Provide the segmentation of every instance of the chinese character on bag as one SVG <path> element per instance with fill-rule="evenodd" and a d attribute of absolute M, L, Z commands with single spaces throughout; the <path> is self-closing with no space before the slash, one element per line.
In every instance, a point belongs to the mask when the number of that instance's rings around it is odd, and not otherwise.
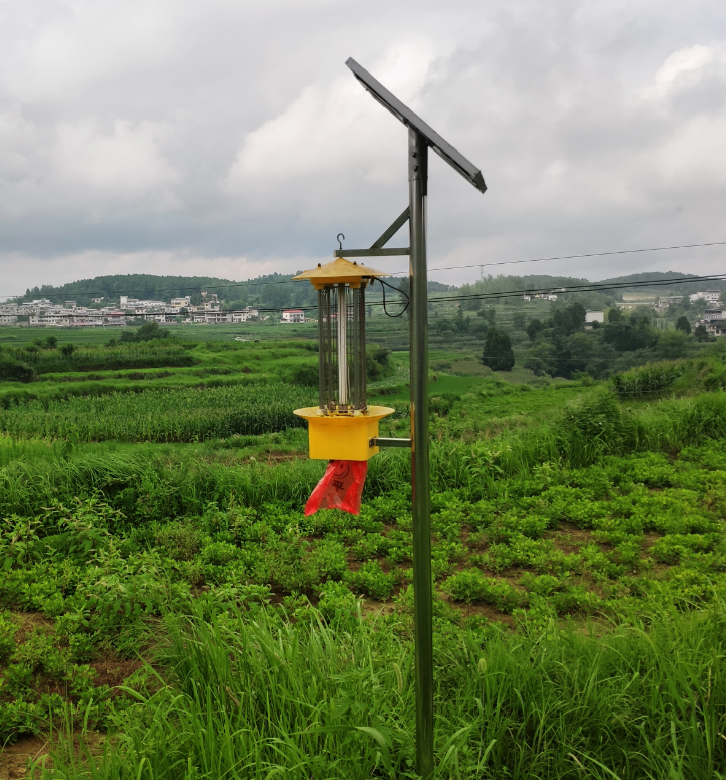
<path fill-rule="evenodd" d="M 367 461 L 352 461 L 330 460 L 324 475 L 312 493 L 305 507 L 305 516 L 311 515 L 321 509 L 332 509 L 336 508 L 356 515 L 360 513 L 361 496 L 367 473 Z"/>

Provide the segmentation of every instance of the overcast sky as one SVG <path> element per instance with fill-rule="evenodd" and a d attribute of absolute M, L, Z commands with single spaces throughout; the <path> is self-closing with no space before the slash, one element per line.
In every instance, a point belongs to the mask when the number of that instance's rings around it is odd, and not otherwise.
<path fill-rule="evenodd" d="M 343 63 L 352 55 L 483 171 L 489 190 L 484 196 L 432 154 L 429 186 L 429 266 L 434 267 L 677 244 L 726 241 L 726 4 L 721 0 L 613 0 L 590 2 L 559 0 L 365 0 L 0 0 L 0 295 L 18 294 L 39 283 L 57 284 L 108 273 L 205 274 L 241 280 L 264 273 L 294 271 L 330 258 L 341 230 L 349 247 L 368 246 L 407 204 L 406 130 L 362 89 Z M 521 273 L 563 273 L 595 279 L 644 270 L 726 273 L 726 246 L 588 260 L 559 261 L 490 269 Z M 479 278 L 479 269 L 431 273 L 434 280 L 457 284 Z M 378 262 L 393 271 L 406 268 L 404 258 Z"/>

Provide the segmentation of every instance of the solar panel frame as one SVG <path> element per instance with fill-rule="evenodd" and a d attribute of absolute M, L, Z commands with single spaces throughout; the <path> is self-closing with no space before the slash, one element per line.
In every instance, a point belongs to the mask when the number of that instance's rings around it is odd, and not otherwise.
<path fill-rule="evenodd" d="M 427 143 L 439 156 L 482 193 L 486 192 L 487 187 L 480 169 L 477 168 L 436 132 L 416 114 L 394 95 L 357 62 L 352 58 L 348 58 L 345 62 L 356 78 L 370 94 L 406 126 L 423 136 Z"/>

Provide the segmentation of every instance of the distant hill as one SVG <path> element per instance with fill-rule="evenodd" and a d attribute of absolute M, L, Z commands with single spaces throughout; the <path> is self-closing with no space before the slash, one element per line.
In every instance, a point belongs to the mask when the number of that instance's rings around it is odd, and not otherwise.
<path fill-rule="evenodd" d="M 56 286 L 45 285 L 27 290 L 25 295 L 15 300 L 20 302 L 45 297 L 60 305 L 67 300 L 74 300 L 80 305 L 92 305 L 92 298 L 104 298 L 103 305 L 118 303 L 120 295 L 168 302 L 173 298 L 191 295 L 193 305 L 202 303 L 202 291 L 217 293 L 220 301 L 229 309 L 253 304 L 273 308 L 292 306 L 312 305 L 317 301 L 313 287 L 290 281 L 294 274 L 270 274 L 241 282 L 215 277 L 187 276 L 164 276 L 147 274 L 104 275 Z M 507 275 L 501 274 L 458 287 L 429 280 L 428 288 L 431 293 L 460 291 L 466 294 L 494 294 L 517 290 L 549 289 L 589 284 L 586 278 L 546 275 Z M 607 299 L 617 299 L 628 290 L 666 294 L 685 294 L 707 289 L 726 289 L 726 280 L 707 282 L 689 282 L 693 275 L 673 271 L 640 273 L 610 278 L 597 283 L 623 285 L 653 281 L 652 285 L 639 285 L 632 288 L 624 287 L 608 292 Z M 587 305 L 600 306 L 605 304 L 605 299 L 593 298 Z M 661 280 L 679 278 L 679 283 L 668 285 L 658 284 Z"/>
<path fill-rule="evenodd" d="M 196 294 L 208 289 L 214 293 L 216 287 L 236 284 L 223 278 L 204 277 L 163 276 L 144 274 L 128 274 L 103 276 L 71 282 L 57 287 L 49 285 L 28 289 L 21 300 L 30 300 L 40 298 L 47 298 L 55 303 L 62 303 L 66 300 L 74 300 L 80 304 L 90 304 L 93 297 L 103 297 L 108 301 L 116 303 L 121 295 L 126 295 L 140 299 L 149 299 L 169 301 L 174 297 Z"/>
<path fill-rule="evenodd" d="M 641 292 L 653 292 L 658 294 L 669 295 L 688 294 L 707 289 L 721 290 L 726 289 L 726 280 L 688 282 L 688 278 L 694 278 L 694 274 L 688 274 L 672 271 L 664 272 L 645 272 L 610 278 L 597 283 L 600 284 L 618 284 L 639 283 L 631 290 Z M 661 280 L 678 279 L 684 281 L 668 285 L 658 284 Z M 631 291 L 628 287 L 620 288 L 620 293 Z M 642 284 L 652 281 L 654 285 Z"/>
<path fill-rule="evenodd" d="M 254 303 L 272 307 L 309 304 L 317 300 L 310 286 L 291 281 L 293 274 L 269 274 L 242 282 L 215 277 L 181 276 L 164 276 L 145 274 L 127 274 L 102 276 L 71 282 L 58 286 L 47 285 L 27 289 L 25 295 L 15 299 L 19 302 L 42 298 L 46 298 L 59 305 L 71 299 L 79 305 L 92 305 L 93 298 L 104 298 L 103 305 L 118 303 L 121 294 L 140 299 L 169 302 L 173 298 L 191 296 L 193 305 L 201 303 L 203 291 L 217 294 L 220 301 L 230 305 Z M 441 292 L 456 288 L 430 280 L 428 287 L 431 292 Z"/>

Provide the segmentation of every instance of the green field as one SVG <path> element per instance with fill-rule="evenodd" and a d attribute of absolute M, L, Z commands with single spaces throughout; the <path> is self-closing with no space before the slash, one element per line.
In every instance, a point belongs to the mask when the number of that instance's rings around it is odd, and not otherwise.
<path fill-rule="evenodd" d="M 291 410 L 315 402 L 313 341 L 263 322 L 257 341 L 238 342 L 220 326 L 197 326 L 205 336 L 120 348 L 90 332 L 67 359 L 39 345 L 26 362 L 36 373 L 31 382 L 0 382 L 0 744 L 33 744 L 36 777 L 189 780 L 228 778 L 414 778 L 414 722 L 410 452 L 390 448 L 371 460 L 359 517 L 328 509 L 307 517 L 302 510 L 326 463 L 306 459 L 306 434 Z M 430 356 L 432 523 L 435 632 L 436 778 L 720 780 L 726 775 L 726 368 L 722 353 L 635 369 L 610 382 L 535 376 L 531 371 L 493 372 L 464 344 L 461 349 L 433 349 Z M 408 430 L 407 352 L 369 360 L 371 399 L 397 408 L 381 433 L 404 436 Z M 16 357 L 35 338 L 14 342 L 0 333 L 1 355 Z M 179 361 L 189 364 L 123 368 L 123 360 Z"/>

